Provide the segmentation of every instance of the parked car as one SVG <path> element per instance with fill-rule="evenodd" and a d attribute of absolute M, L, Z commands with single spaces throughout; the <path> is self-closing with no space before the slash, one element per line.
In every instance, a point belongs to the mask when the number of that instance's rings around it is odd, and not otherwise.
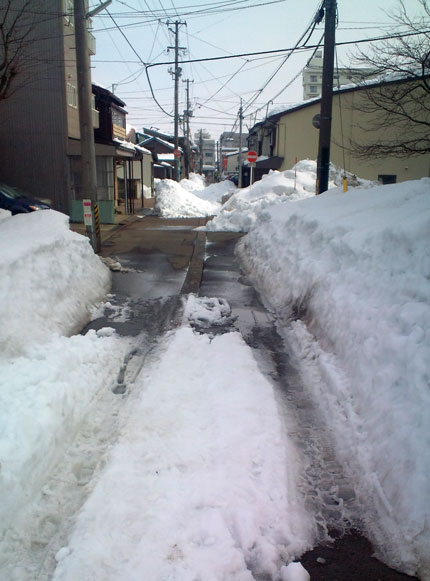
<path fill-rule="evenodd" d="M 237 187 L 239 179 L 238 173 L 230 173 L 232 174 L 227 174 L 223 179 L 223 181 L 227 180 L 232 181 Z"/>
<path fill-rule="evenodd" d="M 51 209 L 50 205 L 39 200 L 33 197 L 20 189 L 3 184 L 0 183 L 0 208 L 11 211 L 12 215 L 22 213 L 26 213 L 43 209 Z"/>

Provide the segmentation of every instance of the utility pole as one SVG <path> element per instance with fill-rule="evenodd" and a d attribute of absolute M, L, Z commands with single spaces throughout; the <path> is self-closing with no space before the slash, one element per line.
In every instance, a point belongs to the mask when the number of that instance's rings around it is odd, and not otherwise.
<path fill-rule="evenodd" d="M 199 168 L 200 174 L 203 174 L 203 142 L 202 129 L 200 129 L 199 146 Z"/>
<path fill-rule="evenodd" d="M 87 20 L 104 9 L 113 0 L 108 0 L 87 13 L 87 4 L 85 0 L 74 0 L 74 22 L 76 55 L 80 133 L 81 153 L 81 174 L 83 197 L 91 201 L 91 223 L 86 226 L 88 235 L 95 252 L 99 252 L 101 248 L 100 230 L 96 227 L 95 212 L 98 212 L 97 203 L 97 179 L 94 134 L 92 115 L 92 92 Z"/>
<path fill-rule="evenodd" d="M 223 133 L 222 135 L 221 133 L 219 142 L 220 146 L 220 154 L 219 169 L 220 175 L 224 172 L 223 161 Z"/>
<path fill-rule="evenodd" d="M 186 107 L 186 111 L 184 111 L 184 118 L 186 125 L 185 129 L 186 133 L 186 142 L 185 140 L 186 148 L 186 178 L 189 178 L 190 168 L 191 151 L 190 138 L 190 131 L 189 120 L 192 115 L 192 112 L 190 108 L 189 89 L 190 79 L 186 79 L 184 82 L 186 83 L 186 96 L 187 102 Z"/>
<path fill-rule="evenodd" d="M 175 36 L 175 43 L 174 47 L 168 47 L 168 49 L 174 49 L 175 53 L 175 68 L 173 73 L 174 79 L 174 140 L 175 150 L 178 150 L 179 146 L 179 81 L 182 71 L 182 70 L 179 66 L 179 50 L 185 50 L 185 47 L 179 47 L 179 26 L 185 23 L 178 21 L 174 22 L 175 30 L 169 29 Z M 180 158 L 175 156 L 175 177 L 176 181 L 179 181 L 180 173 L 179 168 Z"/>
<path fill-rule="evenodd" d="M 333 86 L 336 17 L 336 0 L 325 0 L 325 24 L 324 43 L 323 66 L 322 88 L 320 118 L 319 143 L 318 153 L 316 194 L 319 195 L 328 189 L 330 158 L 331 126 L 332 120 L 332 108 Z"/>
<path fill-rule="evenodd" d="M 242 129 L 243 115 L 242 98 L 240 99 L 239 118 L 239 143 L 238 166 L 239 172 L 238 181 L 238 187 L 241 188 L 242 186 Z"/>

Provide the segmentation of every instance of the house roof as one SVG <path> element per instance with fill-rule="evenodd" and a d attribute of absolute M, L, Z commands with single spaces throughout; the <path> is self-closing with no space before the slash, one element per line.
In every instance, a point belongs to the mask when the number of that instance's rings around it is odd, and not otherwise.
<path fill-rule="evenodd" d="M 144 126 L 143 131 L 146 135 L 157 137 L 164 140 L 168 141 L 172 141 L 174 140 L 174 136 L 160 132 L 160 131 L 150 128 L 145 128 Z"/>
<path fill-rule="evenodd" d="M 173 151 L 175 148 L 174 144 L 173 144 L 158 137 L 154 136 L 150 137 L 149 137 L 141 142 L 139 145 L 144 147 L 150 144 L 150 142 L 154 142 L 159 143 L 163 145 L 169 149 Z"/>
<path fill-rule="evenodd" d="M 109 101 L 113 103 L 119 107 L 122 108 L 126 106 L 126 103 L 122 101 L 122 100 L 107 89 L 106 89 L 95 83 L 92 83 L 92 89 L 94 94 L 97 94 L 109 99 Z"/>

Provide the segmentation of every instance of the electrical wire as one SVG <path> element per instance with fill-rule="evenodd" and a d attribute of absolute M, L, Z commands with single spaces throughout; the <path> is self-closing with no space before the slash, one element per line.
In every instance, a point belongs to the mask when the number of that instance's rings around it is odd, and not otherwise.
<path fill-rule="evenodd" d="M 139 59 L 139 60 L 144 67 L 148 83 L 150 88 L 151 94 L 155 102 L 160 109 L 166 115 L 170 117 L 174 118 L 173 114 L 167 112 L 161 105 L 156 98 L 153 89 L 150 77 L 149 78 L 148 68 L 147 64 L 143 60 L 134 48 L 124 33 L 106 8 L 106 11 L 128 44 Z"/>
<path fill-rule="evenodd" d="M 243 111 L 244 113 L 251 106 L 262 93 L 269 84 L 289 59 L 293 53 L 297 50 L 305 37 L 307 37 L 303 44 L 306 45 L 314 31 L 318 23 L 318 18 L 321 12 L 322 6 L 324 5 L 324 1 L 322 1 L 313 18 L 311 22 L 306 29 L 289 53 L 285 57 L 283 60 L 277 67 L 264 84 L 263 87 L 258 90 L 254 98 L 249 101 L 245 107 Z"/>

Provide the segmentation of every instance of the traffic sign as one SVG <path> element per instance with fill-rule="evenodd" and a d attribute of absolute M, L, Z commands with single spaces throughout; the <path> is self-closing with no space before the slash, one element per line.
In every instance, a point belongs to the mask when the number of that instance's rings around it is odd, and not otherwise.
<path fill-rule="evenodd" d="M 252 163 L 256 162 L 258 157 L 257 152 L 253 151 L 249 151 L 247 155 L 247 160 Z"/>
<path fill-rule="evenodd" d="M 173 153 L 176 158 L 177 158 L 181 157 L 181 153 L 180 149 L 175 149 Z"/>
<path fill-rule="evenodd" d="M 84 225 L 92 227 L 93 222 L 93 218 L 91 204 L 91 200 L 89 199 L 84 199 L 83 202 Z"/>

